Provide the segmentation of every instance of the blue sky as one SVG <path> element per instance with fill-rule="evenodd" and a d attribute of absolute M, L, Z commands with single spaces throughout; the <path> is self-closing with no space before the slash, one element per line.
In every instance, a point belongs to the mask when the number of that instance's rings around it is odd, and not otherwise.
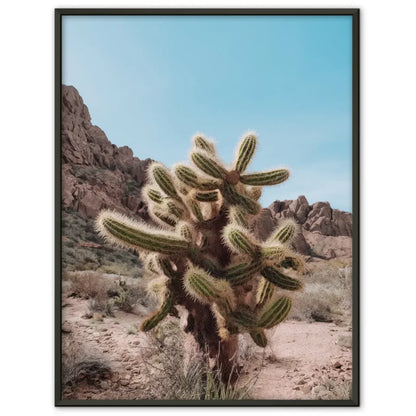
<path fill-rule="evenodd" d="M 352 201 L 352 46 L 351 42 L 352 20 L 349 16 L 97 16 L 63 16 L 63 84 L 75 86 L 89 108 L 93 123 L 102 128 L 111 142 L 119 146 L 128 145 L 137 157 L 159 160 L 168 166 L 187 159 L 192 135 L 199 131 L 216 139 L 218 151 L 225 162 L 231 162 L 236 143 L 246 130 L 255 130 L 259 136 L 259 148 L 249 170 L 253 171 L 284 166 L 291 168 L 291 178 L 284 184 L 265 188 L 261 201 L 265 207 L 277 199 L 292 199 L 304 194 L 310 202 L 329 201 L 334 208 L 351 211 Z"/>

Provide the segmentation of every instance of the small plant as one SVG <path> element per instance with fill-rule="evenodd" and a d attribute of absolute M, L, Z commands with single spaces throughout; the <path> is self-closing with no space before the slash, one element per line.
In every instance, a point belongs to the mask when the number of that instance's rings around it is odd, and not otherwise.
<path fill-rule="evenodd" d="M 148 175 L 150 182 L 142 191 L 148 203 L 149 214 L 160 227 L 153 227 L 112 211 L 101 211 L 96 222 L 98 231 L 107 240 L 119 246 L 139 252 L 144 263 L 146 273 L 155 276 L 154 283 L 149 289 L 159 300 L 159 309 L 142 323 L 141 328 L 145 332 L 154 328 L 168 315 L 177 315 L 176 305 L 182 305 L 188 312 L 186 331 L 192 333 L 201 350 L 217 362 L 216 367 L 221 373 L 223 381 L 236 379 L 238 340 L 238 334 L 248 332 L 256 344 L 262 347 L 268 345 L 265 330 L 276 326 L 286 318 L 293 303 L 287 292 L 300 289 L 302 285 L 300 281 L 288 275 L 287 268 L 302 271 L 303 261 L 299 256 L 290 250 L 289 245 L 297 232 L 297 225 L 290 219 L 271 233 L 271 237 L 265 242 L 258 241 L 254 236 L 251 228 L 253 217 L 262 209 L 258 202 L 263 186 L 280 184 L 289 178 L 289 171 L 285 168 L 253 173 L 246 172 L 257 146 L 257 136 L 250 132 L 242 137 L 233 162 L 230 167 L 221 162 L 216 152 L 214 144 L 200 135 L 194 136 L 190 159 L 193 165 L 177 164 L 172 171 L 160 163 L 154 162 L 149 166 Z"/>

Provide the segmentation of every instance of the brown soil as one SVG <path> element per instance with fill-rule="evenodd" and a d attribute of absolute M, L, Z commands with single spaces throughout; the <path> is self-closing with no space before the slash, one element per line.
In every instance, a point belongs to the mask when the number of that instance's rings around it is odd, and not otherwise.
<path fill-rule="evenodd" d="M 114 317 L 102 317 L 98 313 L 91 319 L 82 318 L 88 309 L 86 300 L 70 297 L 63 300 L 63 323 L 62 327 L 63 359 L 70 363 L 72 355 L 79 361 L 80 355 L 85 357 L 83 369 L 79 370 L 76 381 L 64 386 L 63 399 L 155 399 L 149 379 L 151 373 L 150 354 L 158 353 L 149 344 L 149 336 L 136 330 L 143 319 L 143 315 L 116 311 Z M 246 347 L 242 349 L 244 364 L 243 380 L 258 372 L 258 379 L 251 392 L 252 397 L 258 399 L 299 399 L 326 398 L 323 394 L 327 393 L 327 387 L 322 386 L 329 383 L 348 383 L 351 379 L 352 360 L 350 343 L 351 337 L 351 328 L 339 326 L 332 323 L 312 323 L 289 321 L 268 332 L 269 346 L 263 351 L 246 338 Z M 97 371 L 97 362 L 101 367 Z"/>

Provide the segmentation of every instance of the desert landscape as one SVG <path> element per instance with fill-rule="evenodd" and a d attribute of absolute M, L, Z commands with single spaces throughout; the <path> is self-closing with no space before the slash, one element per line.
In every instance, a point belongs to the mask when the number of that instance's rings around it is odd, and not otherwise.
<path fill-rule="evenodd" d="M 304 285 L 302 290 L 293 294 L 293 306 L 287 319 L 274 328 L 266 330 L 269 342 L 265 349 L 258 347 L 247 334 L 239 334 L 239 361 L 241 368 L 237 382 L 231 386 L 199 381 L 204 372 L 200 360 L 185 353 L 183 346 L 190 342 L 191 335 L 184 332 L 186 312 L 179 307 L 177 316 L 170 316 L 149 332 L 140 332 L 140 325 L 157 307 L 157 302 L 145 292 L 149 281 L 143 272 L 143 263 L 135 252 L 116 247 L 103 240 L 96 231 L 94 221 L 101 209 L 107 208 L 151 223 L 146 202 L 141 193 L 148 180 L 146 173 L 151 160 L 134 157 L 131 148 L 114 146 L 100 128 L 92 124 L 88 108 L 74 87 L 63 86 L 62 91 L 62 389 L 62 398 L 67 400 L 162 399 L 174 400 L 255 399 L 350 400 L 351 394 L 352 366 L 352 214 L 331 208 L 328 202 L 309 203 L 305 195 L 293 200 L 276 201 L 260 211 L 253 221 L 253 232 L 260 241 L 267 239 L 271 231 L 285 219 L 292 218 L 300 225 L 300 231 L 293 242 L 293 249 L 305 259 L 305 272 L 301 279 Z"/>

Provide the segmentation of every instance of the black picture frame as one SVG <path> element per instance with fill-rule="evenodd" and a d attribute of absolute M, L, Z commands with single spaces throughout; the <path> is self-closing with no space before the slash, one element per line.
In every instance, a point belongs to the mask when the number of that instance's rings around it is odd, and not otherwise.
<path fill-rule="evenodd" d="M 270 8 L 258 9 L 214 9 L 192 8 L 126 9 L 63 8 L 55 10 L 55 406 L 296 406 L 300 407 L 317 406 L 360 406 L 360 283 L 359 278 L 360 264 L 360 139 L 360 10 L 347 8 L 315 9 L 274 9 Z M 62 75 L 61 71 L 62 53 L 62 17 L 71 15 L 168 15 L 173 16 L 188 15 L 204 15 L 208 16 L 223 15 L 263 15 L 296 16 L 339 15 L 352 17 L 352 164 L 353 204 L 352 208 L 353 220 L 353 242 L 352 246 L 353 258 L 352 268 L 353 272 L 353 314 L 352 323 L 353 331 L 352 354 L 352 400 L 240 400 L 236 401 L 220 400 L 205 401 L 159 400 L 66 400 L 61 399 L 62 388 L 61 375 L 61 357 L 62 353 L 61 334 L 62 303 L 61 298 L 62 258 L 61 191 L 61 93 Z"/>

